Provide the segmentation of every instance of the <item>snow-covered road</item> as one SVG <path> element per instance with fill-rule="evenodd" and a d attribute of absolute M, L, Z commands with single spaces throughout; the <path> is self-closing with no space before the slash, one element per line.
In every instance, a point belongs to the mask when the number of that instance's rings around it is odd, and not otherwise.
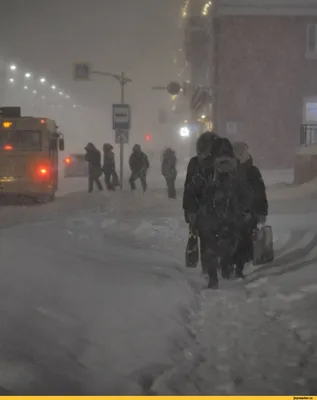
<path fill-rule="evenodd" d="M 297 204 L 272 204 L 270 221 L 276 234 L 277 257 L 273 264 L 255 270 L 250 268 L 246 282 L 221 282 L 220 292 L 208 292 L 199 271 L 187 271 L 184 267 L 184 245 L 187 233 L 179 201 L 167 200 L 164 189 L 151 190 L 144 195 L 140 192 L 84 193 L 86 180 L 79 180 L 72 186 L 66 181 L 56 202 L 42 205 L 4 206 L 0 208 L 1 295 L 0 310 L 2 325 L 0 332 L 0 387 L 3 393 L 26 394 L 133 394 L 154 392 L 158 394 L 172 393 L 187 394 L 273 394 L 316 393 L 316 338 L 317 276 L 315 272 L 317 253 L 316 227 L 317 211 L 313 201 L 304 210 Z"/>
<path fill-rule="evenodd" d="M 54 203 L 36 207 L 15 208 L 16 219 L 11 218 L 3 219 L 6 223 L 1 232 L 0 249 L 1 253 L 0 310 L 2 325 L 0 336 L 1 349 L 0 386 L 12 393 L 90 393 L 94 394 L 113 393 L 141 393 L 146 387 L 147 375 L 155 374 L 172 367 L 174 354 L 178 351 L 177 341 L 183 332 L 183 322 L 179 311 L 189 306 L 194 296 L 182 265 L 182 258 L 173 257 L 168 250 L 164 251 L 155 238 L 155 226 L 150 225 L 154 220 L 142 214 L 142 208 L 134 209 L 138 202 L 135 197 L 122 199 L 121 193 L 116 193 L 117 199 L 111 201 L 100 193 L 90 196 L 84 193 L 74 205 L 74 196 L 65 197 Z M 8 216 L 14 207 L 4 207 L 0 210 Z M 141 194 L 139 201 L 150 202 Z M 86 202 L 92 203 L 87 208 Z"/>

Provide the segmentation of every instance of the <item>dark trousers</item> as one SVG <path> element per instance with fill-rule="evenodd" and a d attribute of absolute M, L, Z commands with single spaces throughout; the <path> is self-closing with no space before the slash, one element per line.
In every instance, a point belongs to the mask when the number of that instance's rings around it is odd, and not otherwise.
<path fill-rule="evenodd" d="M 104 190 L 103 189 L 102 185 L 99 178 L 96 176 L 92 174 L 89 174 L 88 181 L 88 191 L 90 194 L 93 190 L 94 182 L 95 184 L 99 190 L 100 191 Z"/>
<path fill-rule="evenodd" d="M 165 178 L 166 180 L 167 185 L 168 197 L 172 199 L 176 199 L 175 179 L 171 178 Z"/>
<path fill-rule="evenodd" d="M 253 252 L 252 233 L 256 226 L 256 221 L 252 221 L 241 229 L 237 246 L 233 258 L 233 263 L 236 267 L 236 272 L 238 275 L 242 274 L 246 263 L 253 259 Z"/>
<path fill-rule="evenodd" d="M 104 169 L 104 179 L 107 190 L 112 191 L 114 191 L 116 186 L 120 186 L 120 183 L 119 178 L 114 168 L 110 168 L 108 169 Z"/>
<path fill-rule="evenodd" d="M 112 181 L 111 182 L 112 174 L 112 170 L 108 171 L 107 169 L 105 172 L 104 170 L 104 177 L 105 183 L 107 190 L 111 191 L 115 190 L 115 188 Z"/>
<path fill-rule="evenodd" d="M 230 275 L 232 262 L 234 253 L 235 253 L 238 241 L 237 237 L 233 234 L 228 235 L 220 237 L 215 233 L 205 232 L 200 232 L 201 244 L 201 257 L 202 267 L 203 271 L 208 272 L 209 278 L 209 283 L 218 283 L 218 271 L 220 268 L 223 278 L 229 278 Z"/>
<path fill-rule="evenodd" d="M 145 192 L 147 188 L 146 175 L 145 173 L 141 172 L 135 172 L 133 170 L 129 179 L 131 190 L 135 190 L 136 188 L 135 181 L 138 179 L 140 179 L 143 190 Z"/>

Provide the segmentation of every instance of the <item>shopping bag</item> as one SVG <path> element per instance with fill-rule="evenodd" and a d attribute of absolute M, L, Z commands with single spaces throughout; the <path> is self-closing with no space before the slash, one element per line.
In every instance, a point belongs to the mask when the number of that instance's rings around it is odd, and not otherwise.
<path fill-rule="evenodd" d="M 268 263 L 274 260 L 273 236 L 272 230 L 271 226 L 259 226 L 253 233 L 252 239 L 253 247 L 253 265 L 256 266 Z"/>
<path fill-rule="evenodd" d="M 189 229 L 189 235 L 187 243 L 185 256 L 186 260 L 186 267 L 189 268 L 195 268 L 197 265 L 199 261 L 199 240 L 198 233 L 190 228 Z"/>

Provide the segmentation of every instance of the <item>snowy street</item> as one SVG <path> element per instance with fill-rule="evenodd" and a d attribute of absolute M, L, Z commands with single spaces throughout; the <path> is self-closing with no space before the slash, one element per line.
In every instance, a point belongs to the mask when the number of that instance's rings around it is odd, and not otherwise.
<path fill-rule="evenodd" d="M 132 193 L 127 189 L 123 192 L 86 194 L 86 180 L 73 183 L 73 190 L 67 189 L 69 182 L 63 182 L 64 188 L 55 202 L 42 205 L 2 205 L 0 209 L 1 250 L 1 364 L 0 383 L 1 393 L 30 394 L 192 394 L 316 394 L 317 344 L 317 322 L 315 317 L 317 304 L 317 277 L 316 273 L 317 237 L 315 201 L 307 199 L 306 209 L 291 201 L 272 203 L 269 223 L 274 227 L 276 258 L 272 264 L 256 268 L 249 266 L 246 282 L 220 282 L 220 291 L 207 291 L 199 269 L 189 272 L 184 266 L 184 246 L 188 230 L 183 220 L 180 201 L 167 200 L 164 189 L 151 189 L 144 195 L 139 191 Z"/>

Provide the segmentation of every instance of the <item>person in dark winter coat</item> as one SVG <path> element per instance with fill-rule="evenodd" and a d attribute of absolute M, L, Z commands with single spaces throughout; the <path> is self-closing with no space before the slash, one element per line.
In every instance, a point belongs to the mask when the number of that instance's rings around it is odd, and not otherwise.
<path fill-rule="evenodd" d="M 162 163 L 161 168 L 162 174 L 166 180 L 168 192 L 168 197 L 172 199 L 176 199 L 176 195 L 175 182 L 177 175 L 177 168 L 176 170 L 177 160 L 175 152 L 175 151 L 170 148 L 168 148 L 163 152 L 162 159 Z"/>
<path fill-rule="evenodd" d="M 103 165 L 102 169 L 104 174 L 105 179 L 105 183 L 108 190 L 110 190 L 114 191 L 115 187 L 119 185 L 119 180 L 115 167 L 115 157 L 113 151 L 113 147 L 111 144 L 107 143 L 103 146 L 104 155 L 103 153 Z"/>
<path fill-rule="evenodd" d="M 196 146 L 197 155 L 191 158 L 188 165 L 187 170 L 184 186 L 183 201 L 183 208 L 186 222 L 189 223 L 192 216 L 194 219 L 197 212 L 198 205 L 196 199 L 192 195 L 187 189 L 189 185 L 193 180 L 194 176 L 200 171 L 200 166 L 202 161 L 207 158 L 212 162 L 215 157 L 216 153 L 216 144 L 218 137 L 215 133 L 207 131 L 201 135 L 197 141 Z"/>
<path fill-rule="evenodd" d="M 239 233 L 244 222 L 245 214 L 245 210 L 248 209 L 248 200 L 247 191 L 238 172 L 238 164 L 236 159 L 234 158 L 232 146 L 229 140 L 225 138 L 216 138 L 213 143 L 213 151 L 205 152 L 206 156 L 201 159 L 199 163 L 199 171 L 186 188 L 188 194 L 196 203 L 196 211 L 194 217 L 192 209 L 189 217 L 190 223 L 196 225 L 200 237 L 204 244 L 202 259 L 203 269 L 208 270 L 209 280 L 208 288 L 218 288 L 218 269 L 221 268 L 223 278 L 229 278 L 229 271 L 238 241 Z"/>
<path fill-rule="evenodd" d="M 136 144 L 134 147 L 129 159 L 129 163 L 131 171 L 131 175 L 129 181 L 131 190 L 136 190 L 135 180 L 140 179 L 144 193 L 147 188 L 146 176 L 150 165 L 149 164 L 148 156 L 142 151 L 140 145 Z"/>
<path fill-rule="evenodd" d="M 251 260 L 253 256 L 252 252 L 253 248 L 252 243 L 252 233 L 259 223 L 261 224 L 265 224 L 268 213 L 268 204 L 265 185 L 261 174 L 258 168 L 253 165 L 253 161 L 248 149 L 247 143 L 237 142 L 233 144 L 234 155 L 239 164 L 238 168 L 241 176 L 247 183 L 249 191 L 252 197 L 252 201 L 249 213 L 249 217 L 242 229 L 238 246 L 234 258 L 234 263 L 236 266 L 236 276 L 242 278 L 245 263 Z"/>
<path fill-rule="evenodd" d="M 199 173 L 200 169 L 200 165 L 203 160 L 208 158 L 212 164 L 212 161 L 215 157 L 217 150 L 217 142 L 218 136 L 213 132 L 208 131 L 202 134 L 201 134 L 196 144 L 196 149 L 197 155 L 191 158 L 188 165 L 187 170 L 184 186 L 183 199 L 183 206 L 185 221 L 190 225 L 194 227 L 197 216 L 198 204 L 195 197 L 194 198 L 188 189 L 189 185 L 193 180 L 195 176 Z M 208 269 L 206 265 L 207 264 L 203 262 L 203 258 L 205 253 L 205 245 L 204 241 L 202 237 L 200 237 L 200 255 L 202 266 L 203 273 L 208 273 Z"/>
<path fill-rule="evenodd" d="M 101 154 L 92 143 L 88 143 L 86 147 L 85 148 L 86 152 L 85 159 L 88 163 L 89 164 L 88 177 L 88 191 L 90 194 L 93 190 L 93 183 L 95 183 L 99 190 L 102 191 L 103 189 L 102 185 L 99 178 L 100 178 L 102 172 L 101 169 Z"/>

